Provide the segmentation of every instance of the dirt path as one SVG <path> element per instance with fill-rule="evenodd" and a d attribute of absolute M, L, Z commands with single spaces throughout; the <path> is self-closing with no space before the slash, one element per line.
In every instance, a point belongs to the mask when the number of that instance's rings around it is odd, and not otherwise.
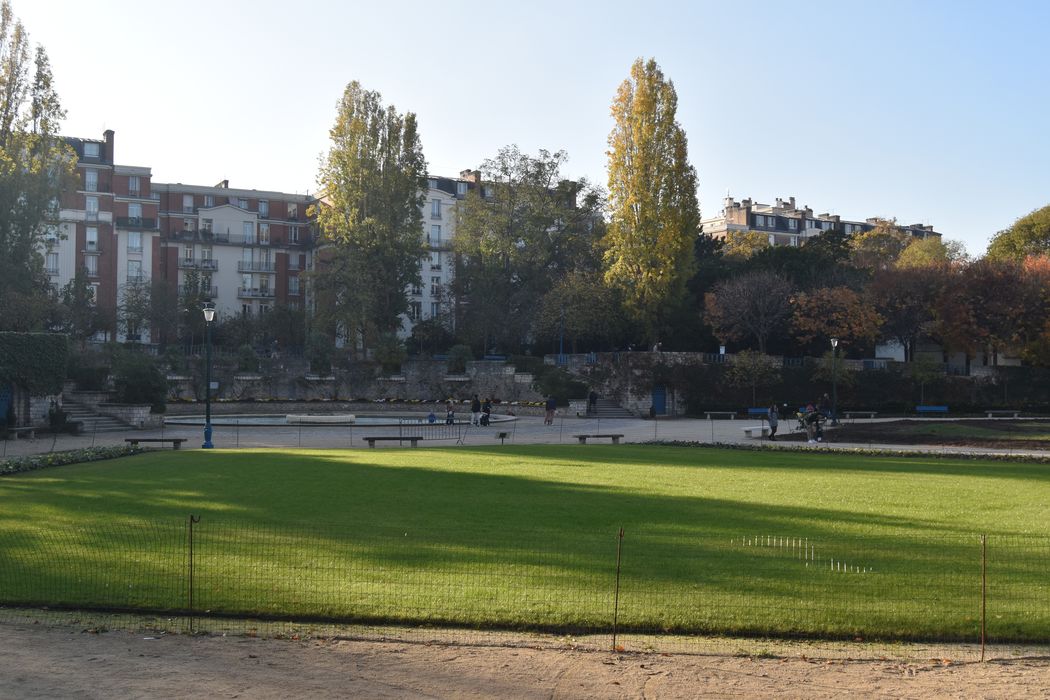
<path fill-rule="evenodd" d="M 544 649 L 456 646 L 325 640 L 296 641 L 235 637 L 155 636 L 117 632 L 97 634 L 31 625 L 0 625 L 0 698 L 290 697 L 441 698 L 608 698 L 781 697 L 829 698 L 855 694 L 871 697 L 915 698 L 1040 697 L 1050 696 L 1050 659 L 1042 658 L 985 663 L 865 661 L 642 654 L 620 654 Z"/>

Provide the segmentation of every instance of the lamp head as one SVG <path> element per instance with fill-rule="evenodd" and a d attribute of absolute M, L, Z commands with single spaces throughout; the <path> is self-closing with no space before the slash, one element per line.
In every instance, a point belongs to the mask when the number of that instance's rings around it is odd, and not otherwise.
<path fill-rule="evenodd" d="M 837 347 L 839 340 L 836 338 L 831 338 L 830 341 L 833 348 Z"/>
<path fill-rule="evenodd" d="M 203 312 L 205 320 L 208 324 L 214 321 L 216 313 L 213 303 L 207 302 L 203 308 Z"/>

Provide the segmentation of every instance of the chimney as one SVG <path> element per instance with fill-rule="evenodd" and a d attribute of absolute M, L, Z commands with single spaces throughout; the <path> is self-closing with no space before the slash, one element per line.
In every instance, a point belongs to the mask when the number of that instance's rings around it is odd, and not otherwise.
<path fill-rule="evenodd" d="M 809 219 L 809 218 L 813 218 L 813 213 L 812 209 L 807 206 L 809 205 L 804 205 L 803 208 L 804 213 L 806 218 Z"/>
<path fill-rule="evenodd" d="M 783 206 L 783 201 L 782 199 L 778 197 L 775 201 L 775 208 L 780 210 Z"/>
<path fill-rule="evenodd" d="M 467 169 L 460 172 L 460 178 L 469 182 L 477 184 L 480 180 L 480 171 L 471 169 Z"/>
<path fill-rule="evenodd" d="M 794 196 L 790 196 L 789 199 L 790 208 L 793 210 L 796 210 L 796 200 Z"/>
<path fill-rule="evenodd" d="M 115 133 L 113 130 L 106 130 L 104 133 L 104 147 L 102 157 L 103 162 L 114 163 L 114 153 L 115 143 L 114 145 Z"/>
<path fill-rule="evenodd" d="M 215 185 L 216 188 L 224 189 L 228 189 L 229 187 L 229 181 L 228 179 L 224 179 Z"/>

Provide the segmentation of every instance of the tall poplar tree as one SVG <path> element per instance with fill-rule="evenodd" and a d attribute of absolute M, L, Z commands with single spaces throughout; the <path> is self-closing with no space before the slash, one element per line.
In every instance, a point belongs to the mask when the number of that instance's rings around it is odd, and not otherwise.
<path fill-rule="evenodd" d="M 48 278 L 44 272 L 43 255 L 47 230 L 58 223 L 58 201 L 66 178 L 71 177 L 75 162 L 73 152 L 58 134 L 59 122 L 65 116 L 53 87 L 49 60 L 43 47 L 31 48 L 23 24 L 14 17 L 9 1 L 0 2 L 0 328 L 7 330 L 37 330 L 48 323 L 51 291 Z"/>
<path fill-rule="evenodd" d="M 348 85 L 338 105 L 338 113 L 330 134 L 332 144 L 318 174 L 321 203 L 317 209 L 317 220 L 323 239 L 318 268 L 313 278 L 319 320 L 330 330 L 340 334 L 352 343 L 374 348 L 379 337 L 397 332 L 400 325 L 399 316 L 408 310 L 406 287 L 420 283 L 419 263 L 425 251 L 422 233 L 422 209 L 426 188 L 426 168 L 414 113 L 399 114 L 393 106 L 384 107 L 379 92 L 364 90 L 356 80 Z"/>
<path fill-rule="evenodd" d="M 677 97 L 673 84 L 666 79 L 655 61 L 638 59 L 632 66 L 630 77 L 621 84 L 611 107 L 615 125 L 608 139 L 608 168 L 611 218 L 605 240 L 605 281 L 622 291 L 627 311 L 644 330 L 650 343 L 658 340 L 674 307 L 682 303 L 694 263 L 693 254 L 694 242 L 699 233 L 699 212 L 696 170 L 688 163 L 687 140 L 683 130 L 676 120 Z"/>

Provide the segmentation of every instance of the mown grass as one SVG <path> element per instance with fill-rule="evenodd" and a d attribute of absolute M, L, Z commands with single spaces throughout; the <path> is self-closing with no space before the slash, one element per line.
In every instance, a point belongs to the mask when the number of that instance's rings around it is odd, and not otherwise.
<path fill-rule="evenodd" d="M 1050 597 L 1044 587 L 1050 529 L 1050 479 L 1046 465 L 1005 462 L 631 446 L 525 446 L 499 448 L 330 451 L 270 451 L 158 452 L 111 462 L 73 466 L 0 479 L 0 600 L 181 610 L 188 606 L 187 518 L 195 513 L 194 609 L 233 613 L 585 629 L 607 629 L 612 622 L 618 530 L 624 528 L 618 623 L 632 629 L 951 638 L 971 638 L 977 631 L 980 593 L 980 533 L 990 534 L 989 568 L 995 614 L 989 631 L 998 639 L 1045 639 L 1050 629 Z"/>

